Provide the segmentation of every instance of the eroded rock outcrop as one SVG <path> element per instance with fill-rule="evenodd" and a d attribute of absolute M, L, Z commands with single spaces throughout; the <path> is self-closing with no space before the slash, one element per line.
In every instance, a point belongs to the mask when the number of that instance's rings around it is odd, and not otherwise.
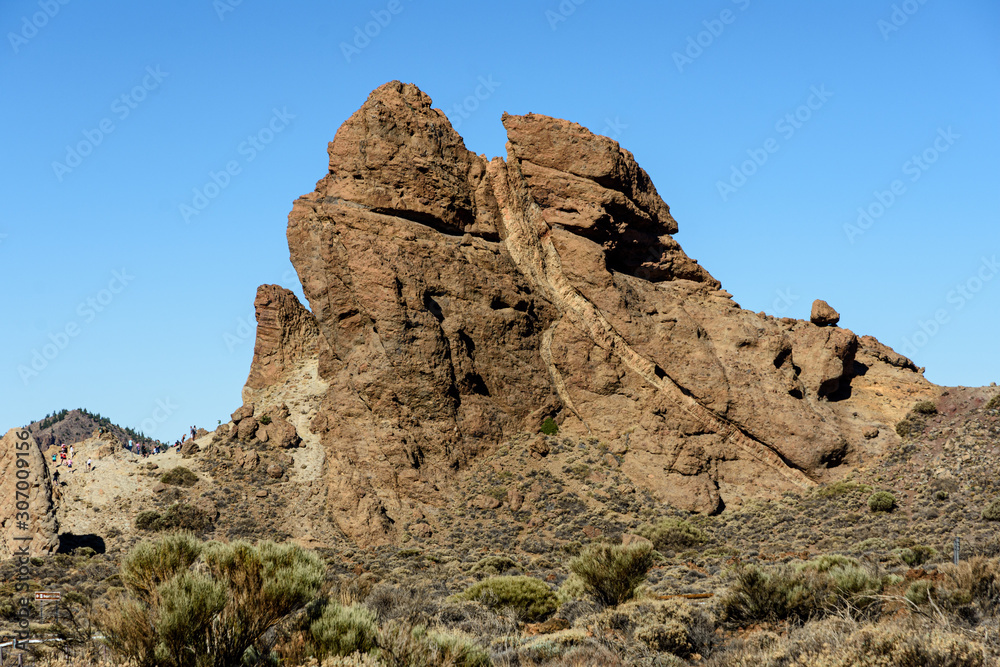
<path fill-rule="evenodd" d="M 625 453 L 621 469 L 664 501 L 693 511 L 719 511 L 729 496 L 765 494 L 809 486 L 850 459 L 869 425 L 894 419 L 899 408 L 875 397 L 879 378 L 886 377 L 919 393 L 932 387 L 887 348 L 861 344 L 850 330 L 745 312 L 673 238 L 679 226 L 632 153 L 574 123 L 534 114 L 502 117 L 508 133 L 507 160 L 474 155 L 427 95 L 412 85 L 393 82 L 380 87 L 341 128 L 329 146 L 329 174 L 295 203 L 288 222 L 289 249 L 313 315 L 272 285 L 258 293 L 258 342 L 246 396 L 268 390 L 290 365 L 304 363 L 314 339 L 324 397 L 308 427 L 323 441 L 329 515 L 347 535 L 366 543 L 395 540 L 415 503 L 439 504 L 470 459 L 522 431 L 536 432 L 544 416 L 556 416 L 564 431 L 595 435 Z M 256 422 L 251 408 L 233 420 L 242 439 Z"/>
<path fill-rule="evenodd" d="M 47 463 L 38 446 L 26 429 L 11 429 L 0 441 L 0 501 L 4 509 L 0 526 L 0 547 L 5 558 L 19 552 L 20 547 L 26 546 L 30 556 L 53 554 L 58 548 L 59 542 L 52 485 Z"/>

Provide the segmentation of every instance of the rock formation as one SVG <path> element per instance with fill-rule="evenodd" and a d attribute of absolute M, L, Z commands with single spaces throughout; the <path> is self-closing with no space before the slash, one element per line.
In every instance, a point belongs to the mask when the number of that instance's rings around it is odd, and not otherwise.
<path fill-rule="evenodd" d="M 254 410 L 273 409 L 292 371 L 318 358 L 316 390 L 323 398 L 307 427 L 324 444 L 328 515 L 348 536 L 365 543 L 391 542 L 421 505 L 439 506 L 471 459 L 522 432 L 537 433 L 543 418 L 555 417 L 563 432 L 593 435 L 625 452 L 622 469 L 665 502 L 695 511 L 720 512 L 731 498 L 807 488 L 883 439 L 865 440 L 871 426 L 892 423 L 906 411 L 903 402 L 881 392 L 887 383 L 909 396 L 934 391 L 909 361 L 871 339 L 860 339 L 848 330 L 746 311 L 673 238 L 679 227 L 647 174 L 618 143 L 570 122 L 534 114 L 502 117 L 508 135 L 507 160 L 474 155 L 427 95 L 412 85 L 392 82 L 376 89 L 329 143 L 329 170 L 314 191 L 296 200 L 286 230 L 290 252 L 312 314 L 287 290 L 266 285 L 257 293 L 258 341 L 241 411 L 233 415 L 239 438 L 259 436 Z"/>
<path fill-rule="evenodd" d="M 0 501 L 4 510 L 0 527 L 0 547 L 6 557 L 18 553 L 21 547 L 26 546 L 30 556 L 56 553 L 59 544 L 52 485 L 47 463 L 38 445 L 26 429 L 11 429 L 0 441 Z"/>
<path fill-rule="evenodd" d="M 811 323 L 820 326 L 832 326 L 838 324 L 841 315 L 824 300 L 815 300 L 812 305 L 810 319 Z"/>

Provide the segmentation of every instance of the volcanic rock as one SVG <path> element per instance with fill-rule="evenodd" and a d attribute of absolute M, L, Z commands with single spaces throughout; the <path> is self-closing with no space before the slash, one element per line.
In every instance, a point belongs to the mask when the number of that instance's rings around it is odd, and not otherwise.
<path fill-rule="evenodd" d="M 318 331 L 315 319 L 311 313 L 301 305 L 294 293 L 277 285 L 261 285 L 258 289 L 254 304 L 257 329 L 253 360 L 247 383 L 247 387 L 260 388 L 275 383 L 301 359 L 315 355 Z M 236 417 L 253 416 L 252 406 L 249 416 L 239 410 L 233 414 L 233 421 L 240 421 Z"/>
<path fill-rule="evenodd" d="M 837 324 L 840 319 L 840 314 L 834 309 L 824 300 L 815 300 L 812 305 L 810 320 L 813 324 L 820 326 L 832 326 Z"/>
<path fill-rule="evenodd" d="M 292 206 L 287 232 L 290 253 L 312 313 L 283 288 L 263 286 L 257 296 L 258 339 L 245 397 L 277 395 L 292 371 L 315 358 L 323 399 L 309 418 L 310 436 L 322 442 L 328 516 L 351 538 L 366 545 L 397 541 L 415 506 L 443 506 L 471 462 L 525 432 L 536 434 L 544 417 L 556 416 L 562 435 L 586 434 L 608 443 L 621 458 L 621 471 L 660 500 L 691 511 L 717 512 L 727 499 L 777 494 L 826 480 L 827 469 L 852 462 L 853 448 L 864 442 L 859 409 L 866 423 L 894 423 L 906 411 L 874 390 L 889 381 L 909 398 L 933 390 L 906 359 L 875 342 L 861 341 L 849 330 L 745 312 L 707 271 L 685 254 L 674 238 L 679 227 L 648 175 L 618 143 L 571 122 L 534 114 L 501 118 L 508 134 L 507 160 L 474 155 L 427 95 L 414 86 L 393 81 L 375 90 L 329 143 L 329 172 Z M 255 418 L 233 413 L 240 440 L 259 433 Z M 472 504 L 496 507 L 497 499 L 480 495 Z M 546 449 L 534 443 L 530 454 L 540 459 Z M 269 446 L 277 433 L 265 428 Z"/>
<path fill-rule="evenodd" d="M 0 547 L 5 555 L 19 553 L 21 548 L 25 548 L 30 556 L 54 554 L 59 545 L 58 528 L 56 520 L 53 488 L 47 463 L 38 445 L 26 429 L 11 429 L 0 441 L 0 499 L 3 510 L 0 516 Z"/>

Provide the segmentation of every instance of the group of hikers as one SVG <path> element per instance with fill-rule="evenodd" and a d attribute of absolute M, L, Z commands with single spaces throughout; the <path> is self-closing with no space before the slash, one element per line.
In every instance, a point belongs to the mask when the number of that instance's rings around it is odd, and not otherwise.
<path fill-rule="evenodd" d="M 146 459 L 151 455 L 157 455 L 169 451 L 170 445 L 157 441 L 138 442 L 130 439 L 122 446 L 126 451 Z M 71 473 L 73 470 L 73 457 L 75 453 L 74 445 L 58 444 L 57 451 L 52 454 L 52 463 L 55 468 L 63 464 Z M 184 434 L 180 439 L 175 441 L 173 446 L 179 448 L 187 441 L 188 435 Z M 194 426 L 190 426 L 190 439 L 194 440 L 198 429 Z M 93 462 L 89 457 L 86 462 L 87 471 L 93 470 Z M 102 426 L 99 430 L 100 436 L 111 432 Z M 54 474 L 58 477 L 58 471 Z"/>
<path fill-rule="evenodd" d="M 74 445 L 59 444 L 57 452 L 52 453 L 52 461 L 54 468 L 64 464 L 71 472 L 73 467 L 73 458 L 75 451 Z M 93 469 L 93 463 L 91 458 L 88 458 L 86 462 L 87 470 L 90 471 Z"/>

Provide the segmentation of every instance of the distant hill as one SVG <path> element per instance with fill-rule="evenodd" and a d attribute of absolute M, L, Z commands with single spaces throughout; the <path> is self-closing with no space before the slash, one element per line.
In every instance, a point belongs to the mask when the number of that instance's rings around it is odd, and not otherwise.
<path fill-rule="evenodd" d="M 129 439 L 139 442 L 153 443 L 154 440 L 131 428 L 119 426 L 106 417 L 92 413 L 84 408 L 70 410 L 60 410 L 30 424 L 25 427 L 44 450 L 51 446 L 59 444 L 79 442 L 92 436 L 97 429 L 102 428 L 111 433 L 121 442 L 125 444 Z"/>

